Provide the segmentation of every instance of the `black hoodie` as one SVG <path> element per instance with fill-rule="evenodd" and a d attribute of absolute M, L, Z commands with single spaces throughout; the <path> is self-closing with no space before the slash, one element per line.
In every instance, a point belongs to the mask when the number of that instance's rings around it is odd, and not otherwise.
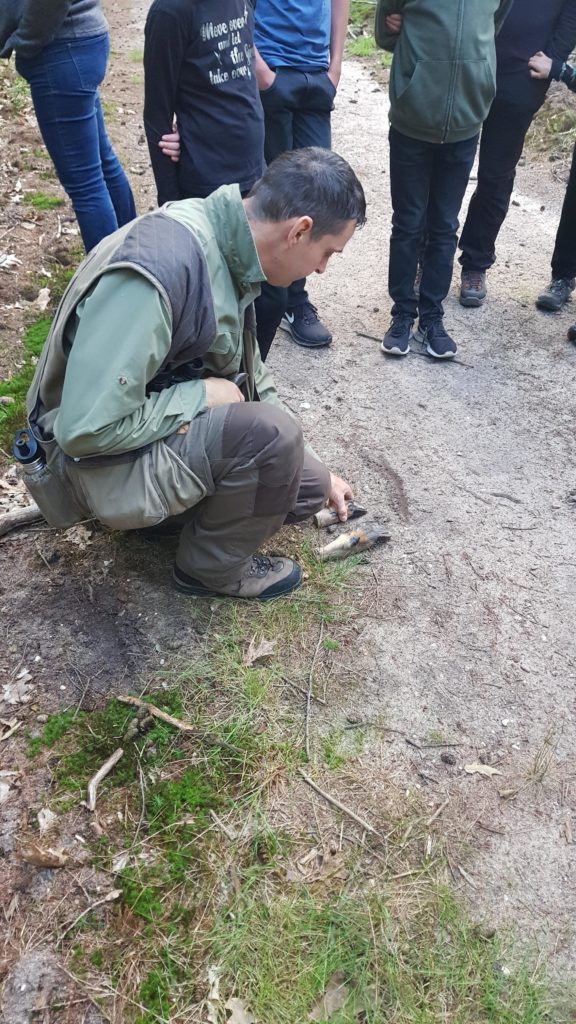
<path fill-rule="evenodd" d="M 564 61 L 566 61 L 576 44 L 576 0 L 514 0 L 512 7 L 497 38 L 496 50 L 498 75 L 516 74 L 521 73 L 528 75 L 527 65 L 529 58 L 539 51 L 545 52 L 554 61 L 550 78 L 558 78 Z"/>

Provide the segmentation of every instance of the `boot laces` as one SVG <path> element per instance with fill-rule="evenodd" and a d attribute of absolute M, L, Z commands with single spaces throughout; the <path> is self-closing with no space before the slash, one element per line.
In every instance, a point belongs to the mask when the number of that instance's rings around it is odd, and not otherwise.
<path fill-rule="evenodd" d="M 483 278 L 481 273 L 471 271 L 473 272 L 466 272 L 464 279 L 464 283 L 465 287 L 475 290 L 481 290 L 483 283 Z"/>
<path fill-rule="evenodd" d="M 412 322 L 409 318 L 403 317 L 394 317 L 388 333 L 393 337 L 402 337 L 411 326 Z"/>
<path fill-rule="evenodd" d="M 248 573 L 249 577 L 264 577 L 267 573 L 273 569 L 273 562 L 268 556 L 258 555 L 254 555 L 252 559 L 252 563 Z"/>

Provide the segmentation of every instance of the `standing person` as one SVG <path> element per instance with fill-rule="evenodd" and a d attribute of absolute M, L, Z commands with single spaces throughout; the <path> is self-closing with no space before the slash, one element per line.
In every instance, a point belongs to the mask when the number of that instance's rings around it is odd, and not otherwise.
<path fill-rule="evenodd" d="M 480 144 L 477 186 L 470 202 L 466 219 L 459 241 L 462 268 L 460 302 L 467 307 L 478 307 L 484 302 L 486 295 L 486 273 L 496 260 L 495 246 L 499 231 L 507 215 L 518 162 L 522 153 L 526 134 L 535 115 L 543 103 L 551 80 L 559 75 L 561 67 L 576 44 L 576 0 L 515 0 L 497 41 L 497 86 L 495 98 L 483 127 Z M 554 279 L 542 301 L 551 309 L 560 309 L 570 293 L 565 279 Z M 545 77 L 529 75 L 528 60 L 539 51 L 544 51 L 550 60 L 550 73 Z"/>
<path fill-rule="evenodd" d="M 271 376 L 260 359 L 254 336 L 253 302 L 264 280 L 281 287 L 310 272 L 323 273 L 333 253 L 342 251 L 365 216 L 365 193 L 351 168 L 337 154 L 315 147 L 281 155 L 267 170 L 244 201 L 236 184 L 223 186 L 207 198 L 173 202 L 142 217 L 103 241 L 81 264 L 62 298 L 27 396 L 29 427 L 24 440 L 38 444 L 33 467 L 23 478 L 51 525 L 63 527 L 88 516 L 121 531 L 155 526 L 168 519 L 182 528 L 173 574 L 176 589 L 190 597 L 217 594 L 264 600 L 288 593 L 299 585 L 302 571 L 294 561 L 255 553 L 285 524 L 306 519 L 328 502 L 344 522 L 352 492 L 346 481 L 331 473 L 304 443 L 299 422 L 281 405 Z M 243 394 L 234 381 L 240 369 L 247 375 Z"/>
<path fill-rule="evenodd" d="M 376 44 L 394 52 L 390 81 L 390 176 L 393 213 L 389 263 L 389 291 L 392 302 L 392 321 L 381 345 L 385 355 L 407 356 L 414 319 L 419 315 L 419 332 L 429 355 L 439 359 L 453 358 L 458 348 L 443 325 L 443 301 L 450 288 L 457 237 L 458 215 L 474 159 L 481 125 L 487 114 L 495 92 L 495 37 L 511 0 L 480 0 L 473 4 L 460 0 L 378 0 L 376 15 Z M 414 288 L 421 242 L 426 231 L 426 242 L 422 258 L 422 277 L 417 298 Z"/>
<path fill-rule="evenodd" d="M 144 68 L 145 82 L 144 123 L 160 205 L 168 201 L 207 196 L 223 184 L 238 183 L 244 195 L 262 174 L 264 133 L 263 116 L 253 64 L 254 3 L 244 0 L 154 0 L 148 14 L 145 29 Z M 172 129 L 175 120 L 180 142 L 180 159 L 168 159 Z"/>
<path fill-rule="evenodd" d="M 348 20 L 349 0 L 257 0 L 255 33 L 257 77 L 264 114 L 265 132 L 265 157 L 268 164 L 283 152 L 310 146 L 331 147 L 331 113 L 340 77 Z M 267 351 L 280 324 L 298 345 L 310 348 L 325 347 L 331 343 L 332 335 L 319 318 L 316 308 L 309 300 L 305 278 L 292 283 L 288 290 L 272 292 L 266 285 L 256 307 L 259 345 Z"/>
<path fill-rule="evenodd" d="M 538 308 L 551 311 L 559 311 L 567 301 L 576 284 L 576 146 L 573 153 L 570 172 L 552 257 L 552 279 L 547 289 L 538 296 L 536 303 Z M 536 79 L 548 80 L 552 76 L 565 83 L 572 92 L 576 92 L 576 69 L 565 62 L 557 71 L 552 60 L 544 52 L 538 52 L 529 61 L 530 73 Z M 568 330 L 568 338 L 572 341 L 576 341 L 576 324 Z"/>
<path fill-rule="evenodd" d="M 28 82 L 40 131 L 61 183 L 72 203 L 86 251 L 90 250 L 104 237 L 134 218 L 136 213 L 131 189 L 106 132 L 98 89 L 105 76 L 109 47 L 107 23 L 102 13 L 99 0 L 24 0 L 16 28 L 6 42 L 0 56 L 9 56 L 13 49 L 16 55 L 16 71 Z"/>

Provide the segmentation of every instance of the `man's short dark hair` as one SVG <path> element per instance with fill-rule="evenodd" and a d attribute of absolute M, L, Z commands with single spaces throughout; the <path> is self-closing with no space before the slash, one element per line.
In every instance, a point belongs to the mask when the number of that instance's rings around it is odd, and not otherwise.
<path fill-rule="evenodd" d="M 363 188 L 352 168 L 342 157 L 332 151 L 316 147 L 309 147 L 283 153 L 270 164 L 262 177 L 253 187 L 249 195 L 251 199 L 250 216 L 259 221 L 281 222 L 298 216 L 309 216 L 313 222 L 311 237 L 315 239 L 330 234 L 338 234 L 347 222 L 354 220 L 359 227 L 366 221 L 366 203 Z"/>

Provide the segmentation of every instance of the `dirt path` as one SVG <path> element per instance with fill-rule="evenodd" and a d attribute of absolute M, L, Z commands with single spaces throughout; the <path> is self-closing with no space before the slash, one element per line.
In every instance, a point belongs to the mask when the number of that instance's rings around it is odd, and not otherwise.
<path fill-rule="evenodd" d="M 444 366 L 415 355 L 398 362 L 384 361 L 377 342 L 388 320 L 386 281 L 389 226 L 385 93 L 358 63 L 347 63 L 334 116 L 334 147 L 352 162 L 366 187 L 370 222 L 310 291 L 336 338 L 329 352 L 306 353 L 280 332 L 270 359 L 282 395 L 300 412 L 308 436 L 329 464 L 352 482 L 359 498 L 388 520 L 394 543 L 373 555 L 374 596 L 357 638 L 339 653 L 328 706 L 313 709 L 313 727 L 326 732 L 354 719 L 382 716 L 387 726 L 419 739 L 421 750 L 392 733 L 387 758 L 404 772 L 407 788 L 421 788 L 434 805 L 449 797 L 446 828 L 468 829 L 472 857 L 468 880 L 456 876 L 467 897 L 495 922 L 537 941 L 549 956 L 551 969 L 560 975 L 576 966 L 576 868 L 575 721 L 574 717 L 576 548 L 573 507 L 565 497 L 576 485 L 574 446 L 575 350 L 563 340 L 571 314 L 548 318 L 535 311 L 532 298 L 546 280 L 562 191 L 546 164 L 520 170 L 518 192 L 499 244 L 499 262 L 489 278 L 490 300 L 482 310 L 462 310 L 453 293 L 447 303 L 447 320 L 460 345 L 459 363 Z M 0 666 L 8 680 L 24 665 L 31 671 L 40 714 L 82 699 L 87 708 L 111 689 L 134 683 L 142 669 L 161 665 L 166 650 L 194 651 L 201 639 L 187 605 L 169 589 L 170 552 L 96 531 L 77 546 L 52 533 L 14 537 L 1 545 L 0 610 L 3 642 Z M 130 55 L 140 47 L 145 4 L 121 3 L 110 14 L 114 51 L 104 97 L 117 108 L 107 118 L 144 212 L 155 200 L 142 131 L 140 65 Z M 502 774 L 489 779 L 463 772 L 463 764 L 488 761 Z M 441 752 L 454 755 L 454 765 L 441 760 Z"/>

